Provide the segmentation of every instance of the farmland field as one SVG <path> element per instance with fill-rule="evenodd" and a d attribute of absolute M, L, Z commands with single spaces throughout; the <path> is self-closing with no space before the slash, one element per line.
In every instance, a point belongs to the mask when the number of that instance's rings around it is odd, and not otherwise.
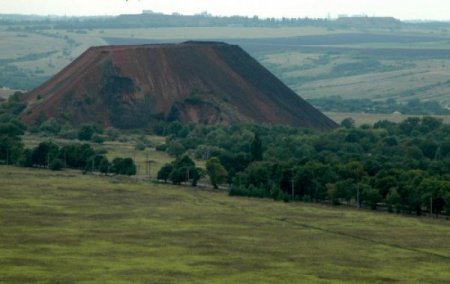
<path fill-rule="evenodd" d="M 394 122 L 399 123 L 403 121 L 409 117 L 422 117 L 420 116 L 409 115 L 395 114 L 384 114 L 362 113 L 355 113 L 333 112 L 325 112 L 324 114 L 326 115 L 337 123 L 339 123 L 346 118 L 350 118 L 354 119 L 356 126 L 360 126 L 366 124 L 372 125 L 377 122 L 382 120 L 386 120 Z M 450 124 L 450 116 L 433 116 L 441 120 L 445 123 Z"/>
<path fill-rule="evenodd" d="M 435 100 L 446 106 L 450 105 L 450 86 L 447 74 L 450 72 L 450 61 L 448 57 L 450 49 L 418 49 L 384 48 L 380 49 L 372 48 L 359 49 L 347 48 L 300 47 L 271 53 L 259 54 L 258 59 L 273 72 L 277 75 L 300 95 L 306 98 L 314 98 L 332 96 L 340 96 L 344 98 L 365 98 L 376 100 L 394 98 L 401 102 L 416 98 L 424 100 Z"/>
<path fill-rule="evenodd" d="M 159 40 L 196 40 L 223 39 L 250 38 L 254 39 L 259 38 L 271 38 L 290 37 L 302 35 L 324 35 L 345 32 L 345 30 L 339 31 L 335 31 L 319 27 L 289 27 L 269 28 L 247 27 L 182 27 L 178 28 L 147 28 L 125 29 L 106 29 L 102 30 L 96 29 L 88 32 L 89 36 L 99 37 L 148 39 Z"/>
<path fill-rule="evenodd" d="M 55 282 L 72 283 L 76 282 L 159 283 L 192 282 L 198 283 L 245 282 L 271 283 L 275 282 L 354 282 L 445 283 L 450 277 L 450 227 L 447 220 L 408 217 L 301 203 L 289 204 L 264 200 L 227 197 L 225 193 L 141 182 L 126 178 L 84 176 L 74 171 L 58 173 L 35 169 L 25 169 L 2 166 L 0 170 L 0 273 L 0 281 L 9 283 L 24 282 Z"/>

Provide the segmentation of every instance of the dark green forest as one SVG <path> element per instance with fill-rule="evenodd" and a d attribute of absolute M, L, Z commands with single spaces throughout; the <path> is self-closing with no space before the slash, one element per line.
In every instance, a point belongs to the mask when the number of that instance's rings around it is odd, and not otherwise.
<path fill-rule="evenodd" d="M 175 122 L 156 129 L 159 134 L 167 136 L 167 144 L 160 148 L 181 159 L 185 154 L 196 159 L 209 161 L 213 157 L 218 159 L 226 172 L 226 181 L 230 186 L 229 194 L 289 201 L 294 200 L 309 202 L 327 202 L 336 205 L 343 204 L 373 209 L 382 208 L 394 212 L 420 215 L 425 211 L 437 214 L 450 214 L 450 127 L 434 117 L 410 118 L 399 124 L 382 120 L 373 126 L 367 125 L 355 128 L 351 119 L 343 120 L 341 128 L 325 133 L 304 129 L 298 129 L 281 126 L 265 126 L 249 125 L 217 126 L 185 125 Z M 165 179 L 170 179 L 170 170 Z"/>
<path fill-rule="evenodd" d="M 104 142 L 103 133 L 103 128 L 95 124 L 89 125 L 83 125 L 78 129 L 73 128 L 65 122 L 54 120 L 52 119 L 48 120 L 44 117 L 31 127 L 26 127 L 20 120 L 19 114 L 25 107 L 21 100 L 22 93 L 18 92 L 0 105 L 0 163 L 8 165 L 10 164 L 27 167 L 31 167 L 48 168 L 52 170 L 61 170 L 64 168 L 81 169 L 84 173 L 97 171 L 103 174 L 136 175 L 136 166 L 134 162 L 131 158 L 116 158 L 112 161 L 108 161 L 105 152 L 96 151 L 90 144 L 74 142 L 61 147 L 49 139 L 30 149 L 25 147 L 22 141 L 22 136 L 27 130 L 36 133 L 45 133 L 49 138 L 59 136 L 74 139 L 78 138 L 79 141 L 89 141 L 100 143 Z"/>

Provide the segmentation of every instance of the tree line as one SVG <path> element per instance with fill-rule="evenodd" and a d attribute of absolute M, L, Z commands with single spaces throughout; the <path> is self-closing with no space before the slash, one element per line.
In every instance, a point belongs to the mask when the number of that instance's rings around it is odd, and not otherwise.
<path fill-rule="evenodd" d="M 331 132 L 322 132 L 278 126 L 239 125 L 225 126 L 185 125 L 175 122 L 158 126 L 155 130 L 166 137 L 166 144 L 158 148 L 185 161 L 188 157 L 209 162 L 213 159 L 222 169 L 219 180 L 229 185 L 229 195 L 248 196 L 288 201 L 295 200 L 310 202 L 328 202 L 336 205 L 343 204 L 373 209 L 384 208 L 392 212 L 416 214 L 420 215 L 427 211 L 437 214 L 450 214 L 450 126 L 433 117 L 409 118 L 400 124 L 382 120 L 372 126 L 366 125 L 356 128 L 350 119 L 345 120 L 342 127 Z M 158 178 L 174 181 L 177 162 L 162 169 Z M 191 159 L 188 167 L 192 170 L 195 166 Z M 214 174 L 205 173 L 213 180 Z M 184 179 L 189 176 L 185 170 Z"/>
<path fill-rule="evenodd" d="M 398 123 L 380 121 L 372 125 L 355 126 L 351 119 L 345 119 L 340 128 L 329 132 L 319 132 L 308 129 L 250 124 L 236 124 L 228 126 L 218 126 L 161 122 L 154 126 L 153 133 L 167 137 L 165 144 L 156 146 L 157 150 L 166 152 L 175 157 L 174 161 L 164 166 L 158 174 L 158 179 L 178 184 L 188 182 L 195 187 L 200 179 L 207 176 L 215 188 L 226 183 L 230 194 L 288 201 L 295 200 L 310 202 L 328 202 L 334 204 L 344 204 L 375 209 L 382 207 L 393 212 L 421 214 L 425 212 L 450 215 L 450 126 L 433 117 L 414 118 Z M 131 158 L 119 158 L 109 161 L 103 153 L 96 152 L 90 144 L 77 142 L 61 146 L 47 140 L 32 148 L 26 149 L 21 138 L 27 128 L 16 117 L 23 107 L 20 100 L 14 96 L 0 105 L 0 163 L 59 169 L 64 167 L 97 172 L 132 175 L 136 173 L 136 166 Z M 44 119 L 28 130 L 65 135 L 69 133 L 77 139 L 92 140 L 95 135 L 118 138 L 118 132 L 109 130 L 105 136 L 102 129 L 94 125 L 86 125 L 77 130 L 64 130 L 67 126 L 60 127 L 58 121 Z M 195 161 L 205 161 L 205 168 L 197 167 Z M 143 147 L 149 146 L 147 141 L 142 141 Z"/>
<path fill-rule="evenodd" d="M 80 169 L 84 172 L 91 171 L 97 171 L 106 174 L 136 175 L 136 167 L 134 161 L 130 158 L 116 158 L 109 162 L 105 152 L 98 152 L 89 143 L 70 143 L 66 145 L 60 146 L 51 141 L 45 141 L 32 148 L 26 148 L 22 140 L 22 136 L 27 128 L 18 118 L 14 113 L 17 106 L 14 103 L 14 97 L 5 104 L 0 105 L 0 163 L 28 167 L 35 167 L 48 168 L 54 170 L 60 170 L 64 168 Z M 90 140 L 96 131 L 94 126 L 83 126 L 78 132 L 79 140 Z"/>
<path fill-rule="evenodd" d="M 307 101 L 309 102 L 318 108 L 323 111 L 344 112 L 353 112 L 376 113 L 391 114 L 399 111 L 401 114 L 414 115 L 450 115 L 450 109 L 442 106 L 439 102 L 431 100 L 427 101 L 423 101 L 419 99 L 411 99 L 403 103 L 398 102 L 394 99 L 390 98 L 391 99 L 375 101 L 368 99 L 344 99 L 339 96 L 330 96 L 332 97 L 312 98 Z"/>

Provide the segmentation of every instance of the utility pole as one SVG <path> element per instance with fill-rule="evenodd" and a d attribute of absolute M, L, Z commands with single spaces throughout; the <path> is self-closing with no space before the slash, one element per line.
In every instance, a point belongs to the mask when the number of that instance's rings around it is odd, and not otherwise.
<path fill-rule="evenodd" d="M 9 149 L 7 149 L 6 152 L 6 165 L 9 165 Z"/>
<path fill-rule="evenodd" d="M 358 185 L 357 188 L 357 208 L 360 208 L 360 189 Z"/>
<path fill-rule="evenodd" d="M 47 154 L 47 168 L 49 168 L 50 158 L 49 151 Z"/>
<path fill-rule="evenodd" d="M 430 217 L 433 217 L 433 199 L 431 195 L 430 200 Z"/>
<path fill-rule="evenodd" d="M 148 161 L 149 172 L 149 176 L 148 174 L 149 177 L 149 180 L 151 180 L 151 165 L 150 161 Z"/>
<path fill-rule="evenodd" d="M 149 164 L 148 155 L 148 151 L 146 151 L 146 162 L 145 160 L 146 166 L 146 176 L 149 177 Z"/>
<path fill-rule="evenodd" d="M 187 166 L 186 173 L 187 181 L 189 184 L 189 180 L 190 176 L 189 178 L 189 172 L 190 168 L 188 167 Z"/>
<path fill-rule="evenodd" d="M 292 201 L 294 201 L 294 180 L 292 177 L 291 182 L 292 197 Z"/>

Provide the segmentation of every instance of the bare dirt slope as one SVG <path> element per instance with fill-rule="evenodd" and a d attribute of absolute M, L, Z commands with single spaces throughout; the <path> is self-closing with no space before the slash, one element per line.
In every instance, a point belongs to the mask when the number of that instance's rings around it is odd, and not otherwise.
<path fill-rule="evenodd" d="M 90 122 L 97 122 L 107 126 L 114 126 L 120 128 L 135 128 L 146 127 L 159 120 L 178 120 L 185 122 L 216 124 L 229 124 L 235 122 L 253 122 L 325 129 L 333 128 L 335 123 L 307 103 L 238 46 L 215 42 L 187 42 L 180 44 L 149 45 L 133 46 L 108 46 L 91 48 L 47 82 L 25 95 L 29 106 L 23 117 L 23 121 L 30 124 L 43 115 L 47 117 L 63 117 L 75 124 Z"/>

